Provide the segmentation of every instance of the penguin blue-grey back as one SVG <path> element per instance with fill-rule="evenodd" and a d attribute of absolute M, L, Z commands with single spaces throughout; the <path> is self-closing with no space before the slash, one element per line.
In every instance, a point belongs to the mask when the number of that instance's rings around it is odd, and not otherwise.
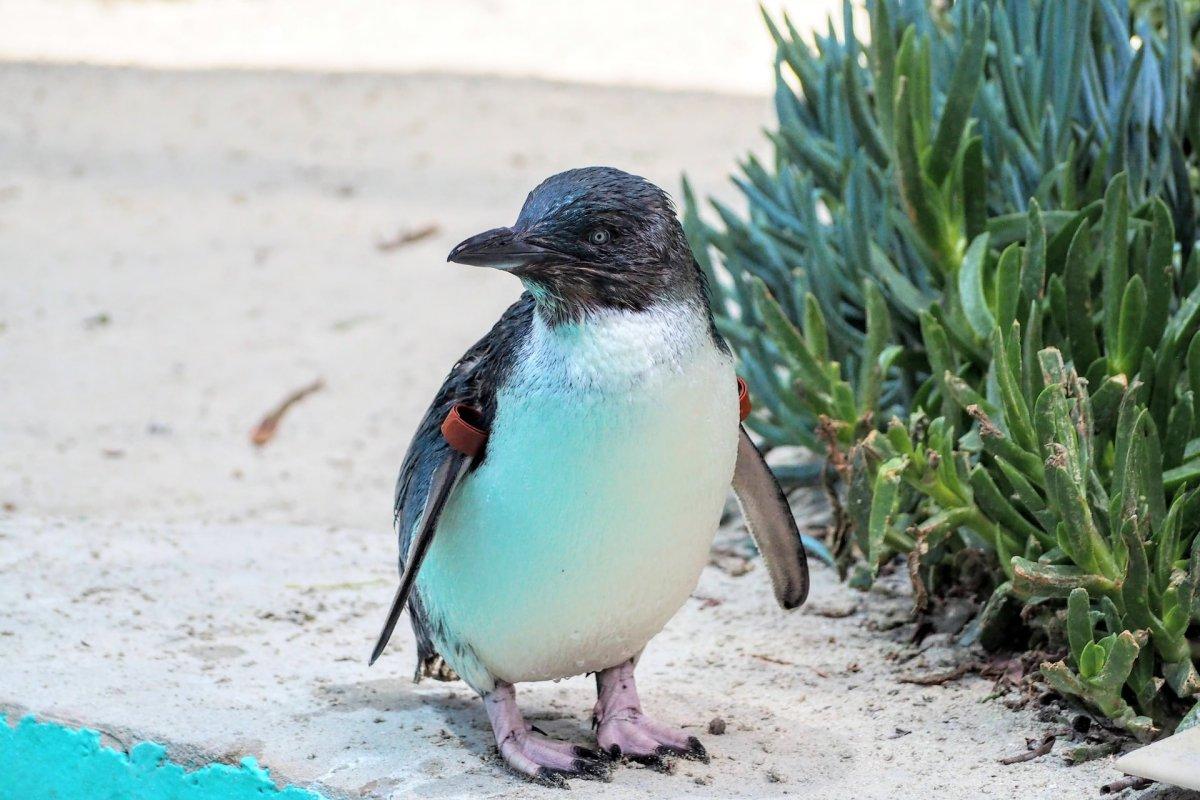
<path fill-rule="evenodd" d="M 502 757 L 515 772 L 544 783 L 563 785 L 568 776 L 607 778 L 613 761 L 624 758 L 662 767 L 671 756 L 708 759 L 697 738 L 643 714 L 633 673 L 640 652 L 686 600 L 700 576 L 731 483 L 762 553 L 778 600 L 786 609 L 800 605 L 808 592 L 808 572 L 798 531 L 783 494 L 739 421 L 739 400 L 731 353 L 715 329 L 703 279 L 666 192 L 639 177 L 605 166 L 554 174 L 530 193 L 513 227 L 496 228 L 465 240 L 451 251 L 448 261 L 503 270 L 520 278 L 526 292 L 453 368 L 420 424 L 401 468 L 394 511 L 400 540 L 400 586 L 371 660 L 381 654 L 401 612 L 407 606 L 418 647 L 417 677 L 461 678 L 482 696 Z M 594 713 L 598 750 L 550 739 L 526 724 L 515 702 L 515 683 L 596 673 L 598 698 Z M 468 453 L 451 446 L 442 428 L 455 408 L 469 410 L 487 440 Z"/>

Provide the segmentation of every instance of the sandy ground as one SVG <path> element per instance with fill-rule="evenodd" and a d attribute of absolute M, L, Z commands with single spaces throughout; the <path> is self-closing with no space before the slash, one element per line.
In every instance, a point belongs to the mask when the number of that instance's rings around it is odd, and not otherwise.
<path fill-rule="evenodd" d="M 149 736 L 168 743 L 171 756 L 186 761 L 254 754 L 279 780 L 317 786 L 333 797 L 395 798 L 562 797 L 561 790 L 539 788 L 510 777 L 496 761 L 483 707 L 462 684 L 409 683 L 414 650 L 407 625 L 375 668 L 364 664 L 394 580 L 386 531 L 337 528 L 15 521 L 0 526 L 0 646 L 6 654 L 0 711 L 35 710 L 46 716 L 98 726 L 118 746 Z M 695 731 L 711 751 L 711 764 L 680 763 L 672 776 L 630 766 L 617 771 L 612 784 L 573 781 L 571 797 L 704 798 L 1015 798 L 1087 797 L 1118 774 L 1105 761 L 1067 769 L 1054 754 L 1032 763 L 1003 766 L 996 759 L 1020 752 L 1047 727 L 986 700 L 992 684 L 975 678 L 935 688 L 900 683 L 897 678 L 918 670 L 943 669 L 951 651 L 934 646 L 908 662 L 907 598 L 879 590 L 866 599 L 817 570 L 812 603 L 790 616 L 776 608 L 761 568 L 737 578 L 710 567 L 691 600 L 648 649 L 638 673 L 646 709 Z M 595 696 L 591 678 L 522 686 L 520 700 L 531 722 L 560 738 L 594 744 L 587 721 Z M 724 735 L 710 735 L 706 726 L 717 716 L 727 723 Z"/>
<path fill-rule="evenodd" d="M 390 489 L 411 430 L 446 368 L 519 291 L 507 276 L 442 263 L 455 241 L 511 219 L 528 189 L 545 175 L 570 166 L 605 162 L 639 172 L 673 189 L 685 168 L 703 191 L 728 192 L 723 176 L 770 116 L 764 99 L 463 77 L 225 71 L 189 72 L 9 64 L 0 69 L 0 274 L 0 706 L 101 726 L 123 742 L 146 736 L 171 742 L 176 756 L 257 754 L 282 777 L 351 797 L 536 797 L 547 792 L 512 780 L 491 759 L 483 712 L 462 685 L 411 684 L 408 635 L 370 672 L 363 663 L 393 580 Z M 790 618 L 775 609 L 760 570 L 739 578 L 708 569 L 694 598 L 650 649 L 643 672 L 645 700 L 660 715 L 702 729 L 714 715 L 728 720 L 727 734 L 709 738 L 712 766 L 682 765 L 675 776 L 623 769 L 613 786 L 575 783 L 581 796 L 1080 798 L 1117 776 L 1107 760 L 1067 769 L 1056 755 L 1007 768 L 996 763 L 1046 726 L 985 699 L 991 686 L 974 678 L 939 689 L 901 684 L 896 678 L 952 656 L 937 647 L 905 663 L 905 599 L 875 594 L 870 605 L 818 568 L 811 606 Z M 524 695 L 527 710 L 555 734 L 586 740 L 589 680 L 532 686 Z M 287 392 L 320 376 L 328 386 L 293 409 L 268 447 L 251 448 L 247 432 Z M 423 241 L 384 252 L 379 243 L 430 223 L 439 229 Z"/>
<path fill-rule="evenodd" d="M 762 23 L 757 0 L 428 0 L 129 0 L 0 0 L 0 53 L 9 59 L 144 65 L 175 68 L 220 67 L 278 67 L 322 70 L 433 71 L 544 78 L 582 82 L 769 95 L 772 88 L 773 43 Z M 840 29 L 842 0 L 766 0 L 761 4 L 777 16 L 784 8 L 801 28 L 825 27 L 831 13 Z"/>
<path fill-rule="evenodd" d="M 0 257 L 5 279 L 0 298 L 0 397 L 0 500 L 24 510 L 176 520 L 269 521 L 388 528 L 395 475 L 411 431 L 451 365 L 521 291 L 513 277 L 444 263 L 451 246 L 467 236 L 514 220 L 527 192 L 547 174 L 592 163 L 618 165 L 674 188 L 684 167 L 704 190 L 725 191 L 723 175 L 768 117 L 766 101 L 453 77 L 328 76 L 284 73 L 167 73 L 117 69 L 10 66 L 0 68 L 0 92 L 12 109 L 0 119 Z M 260 452 L 248 446 L 248 430 L 289 391 L 320 377 L 328 386 L 288 414 L 276 440 Z M 439 232 L 416 244 L 383 253 L 378 246 L 400 232 L 433 224 Z"/>

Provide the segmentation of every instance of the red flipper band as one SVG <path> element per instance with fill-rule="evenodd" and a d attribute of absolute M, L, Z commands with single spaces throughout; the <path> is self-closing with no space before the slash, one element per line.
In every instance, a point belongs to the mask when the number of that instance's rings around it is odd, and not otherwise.
<path fill-rule="evenodd" d="M 744 421 L 751 414 L 752 406 L 747 385 L 743 379 L 739 377 L 737 379 L 740 421 Z"/>
<path fill-rule="evenodd" d="M 442 423 L 440 430 L 447 443 L 455 450 L 469 457 L 477 456 L 483 449 L 488 437 L 488 432 L 483 428 L 480 412 L 470 406 L 458 404 L 453 406 Z"/>

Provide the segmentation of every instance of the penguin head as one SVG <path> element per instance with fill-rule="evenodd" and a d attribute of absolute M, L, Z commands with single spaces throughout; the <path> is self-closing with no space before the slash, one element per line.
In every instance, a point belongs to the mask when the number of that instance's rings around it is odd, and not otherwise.
<path fill-rule="evenodd" d="M 530 193 L 513 227 L 495 228 L 463 241 L 450 252 L 448 262 L 497 268 L 518 276 L 551 319 L 575 320 L 592 310 L 613 308 L 640 311 L 657 302 L 694 296 L 704 283 L 667 193 L 645 179 L 608 166 L 569 170 L 546 179 Z"/>

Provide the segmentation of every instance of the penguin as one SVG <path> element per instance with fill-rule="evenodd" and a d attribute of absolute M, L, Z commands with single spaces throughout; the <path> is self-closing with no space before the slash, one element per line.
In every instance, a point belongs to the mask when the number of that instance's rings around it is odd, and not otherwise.
<path fill-rule="evenodd" d="M 786 610 L 801 606 L 810 586 L 804 549 L 786 498 L 741 422 L 739 389 L 732 354 L 715 327 L 705 282 L 667 193 L 643 178 L 609 167 L 588 167 L 554 174 L 529 193 L 515 224 L 471 236 L 450 251 L 448 262 L 498 269 L 518 277 L 525 290 L 488 333 L 454 365 L 417 429 L 399 473 L 394 508 L 400 548 L 400 584 L 370 661 L 379 657 L 406 606 L 419 650 L 415 678 L 461 679 L 481 696 L 502 759 L 516 773 L 543 784 L 565 786 L 567 777 L 608 779 L 613 762 L 627 759 L 667 770 L 674 756 L 707 761 L 707 751 L 697 738 L 643 712 L 634 674 L 640 653 L 692 594 L 704 566 L 731 485 L 765 563 L 777 600 Z M 554 740 L 524 721 L 514 689 L 521 682 L 554 680 L 594 673 L 599 694 L 592 719 L 599 750 Z"/>

